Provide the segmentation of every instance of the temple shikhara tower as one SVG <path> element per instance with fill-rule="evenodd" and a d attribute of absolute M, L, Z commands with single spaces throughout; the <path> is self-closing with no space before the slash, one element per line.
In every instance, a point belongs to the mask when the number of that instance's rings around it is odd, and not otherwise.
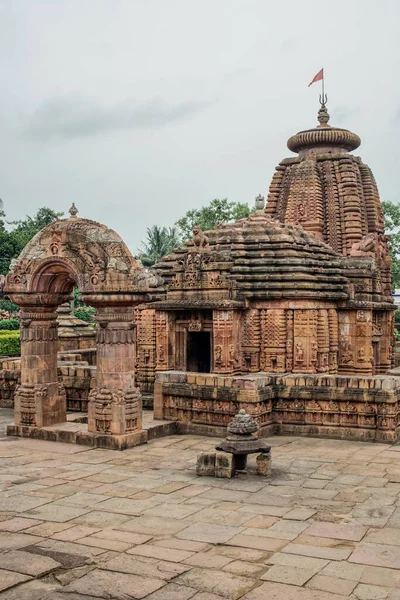
<path fill-rule="evenodd" d="M 323 103 L 318 114 L 319 124 L 316 128 L 299 132 L 288 140 L 288 148 L 299 156 L 282 160 L 272 179 L 265 213 L 287 225 L 292 224 L 298 225 L 329 245 L 335 252 L 349 259 L 342 262 L 352 275 L 349 292 L 354 307 L 359 309 L 357 313 L 339 312 L 339 372 L 362 372 L 370 374 L 383 373 L 389 368 L 391 355 L 392 313 L 391 263 L 384 231 L 384 220 L 377 187 L 371 169 L 358 158 L 348 153 L 360 147 L 361 139 L 350 131 L 329 126 L 329 116 Z"/>

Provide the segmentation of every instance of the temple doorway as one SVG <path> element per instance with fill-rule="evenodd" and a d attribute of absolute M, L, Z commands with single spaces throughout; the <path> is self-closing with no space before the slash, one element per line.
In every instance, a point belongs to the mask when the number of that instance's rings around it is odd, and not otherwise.
<path fill-rule="evenodd" d="M 207 373 L 211 372 L 211 336 L 210 332 L 188 332 L 187 339 L 187 370 L 192 372 Z"/>

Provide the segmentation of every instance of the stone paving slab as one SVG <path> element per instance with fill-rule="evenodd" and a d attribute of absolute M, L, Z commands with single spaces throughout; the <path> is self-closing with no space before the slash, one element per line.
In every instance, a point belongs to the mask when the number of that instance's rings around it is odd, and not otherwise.
<path fill-rule="evenodd" d="M 143 576 L 157 578 L 168 581 L 191 569 L 186 565 L 180 565 L 171 562 L 156 560 L 148 562 L 141 557 L 129 556 L 125 554 L 120 554 L 104 564 L 104 569 L 115 571 L 121 573 L 126 573 Z"/>
<path fill-rule="evenodd" d="M 29 580 L 30 578 L 29 576 L 18 573 L 11 571 L 0 569 L 0 591 L 5 590 L 16 585 L 25 581 Z"/>
<path fill-rule="evenodd" d="M 400 457 L 399 446 L 289 437 L 272 438 L 272 475 L 264 479 L 248 472 L 230 480 L 195 477 L 196 454 L 212 449 L 219 440 L 197 436 L 171 436 L 122 452 L 67 446 L 27 439 L 7 439 L 0 447 L 0 600 L 138 600 L 272 600 L 400 600 Z M 250 457 L 249 466 L 254 466 L 254 457 Z"/>
<path fill-rule="evenodd" d="M 66 592 L 77 592 L 83 594 L 84 596 L 91 595 L 97 598 L 103 598 L 107 600 L 111 598 L 119 600 L 128 600 L 132 599 L 137 600 L 144 598 L 164 585 L 164 582 L 158 579 L 122 573 L 96 569 L 81 578 L 76 580 L 64 588 Z"/>
<path fill-rule="evenodd" d="M 253 583 L 251 579 L 223 572 L 218 572 L 208 569 L 194 568 L 177 578 L 176 582 L 205 592 L 210 592 L 232 600 L 236 600 L 242 597 L 244 593 L 253 587 Z"/>

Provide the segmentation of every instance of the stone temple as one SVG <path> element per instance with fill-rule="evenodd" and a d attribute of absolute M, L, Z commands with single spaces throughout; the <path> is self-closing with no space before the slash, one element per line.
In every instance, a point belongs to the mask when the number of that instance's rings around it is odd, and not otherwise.
<path fill-rule="evenodd" d="M 155 265 L 154 272 L 140 267 L 119 237 L 104 226 L 75 216 L 48 226 L 29 243 L 7 277 L 4 291 L 23 308 L 21 385 L 15 395 L 16 423 L 9 427 L 9 434 L 44 436 L 43 431 L 66 419 L 65 391 L 57 373 L 55 307 L 68 300 L 75 282 L 87 302 L 97 307 L 97 353 L 96 382 L 89 396 L 88 432 L 67 430 L 60 440 L 119 448 L 147 441 L 141 430 L 141 396 L 154 395 L 154 418 L 172 422 L 171 431 L 222 435 L 234 415 L 242 408 L 258 422 L 261 434 L 290 433 L 365 440 L 396 441 L 400 398 L 400 379 L 385 374 L 392 364 L 394 315 L 391 286 L 390 261 L 378 191 L 371 170 L 351 153 L 361 144 L 358 135 L 332 126 L 324 104 L 318 114 L 319 125 L 290 137 L 288 147 L 295 155 L 280 162 L 272 179 L 266 209 L 262 198 L 256 198 L 256 211 L 245 219 L 204 232 L 195 226 L 192 239 Z"/>
<path fill-rule="evenodd" d="M 370 169 L 349 152 L 360 146 L 360 138 L 349 131 L 329 126 L 326 106 L 321 106 L 317 128 L 300 132 L 289 139 L 287 147 L 298 155 L 280 162 L 272 179 L 266 209 L 258 198 L 259 209 L 248 218 L 215 228 L 205 234 L 195 229 L 193 239 L 155 266 L 165 282 L 166 296 L 149 307 L 137 309 L 138 355 L 137 380 L 144 391 L 150 391 L 155 379 L 155 416 L 182 422 L 187 430 L 215 431 L 215 427 L 227 424 L 238 408 L 243 408 L 257 420 L 265 433 L 282 432 L 329 435 L 348 438 L 390 440 L 396 439 L 399 387 L 395 377 L 378 377 L 390 368 L 392 359 L 394 306 L 392 300 L 390 262 L 378 190 Z"/>

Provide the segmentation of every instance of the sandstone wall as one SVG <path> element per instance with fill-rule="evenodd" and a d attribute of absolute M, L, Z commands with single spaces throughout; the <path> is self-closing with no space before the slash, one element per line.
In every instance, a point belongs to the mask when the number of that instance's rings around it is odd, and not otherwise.
<path fill-rule="evenodd" d="M 353 440 L 392 442 L 399 438 L 398 422 L 400 414 L 400 378 L 391 376 L 358 377 L 327 375 L 287 375 L 227 377 L 171 372 L 157 373 L 155 388 L 155 418 L 173 420 L 182 425 L 182 432 L 187 431 L 220 435 L 225 435 L 225 427 L 238 410 L 243 408 L 256 419 L 262 430 L 262 436 L 274 433 L 328 437 Z"/>
<path fill-rule="evenodd" d="M 67 353 L 59 353 L 58 372 L 62 379 L 67 397 L 67 409 L 76 412 L 78 411 L 87 412 L 87 405 L 90 389 L 96 386 L 96 353 L 95 349 L 89 349 L 78 351 L 71 351 Z M 20 359 L 7 358 L 0 360 L 0 408 L 12 408 L 14 404 L 13 400 L 16 386 L 20 384 Z"/>

